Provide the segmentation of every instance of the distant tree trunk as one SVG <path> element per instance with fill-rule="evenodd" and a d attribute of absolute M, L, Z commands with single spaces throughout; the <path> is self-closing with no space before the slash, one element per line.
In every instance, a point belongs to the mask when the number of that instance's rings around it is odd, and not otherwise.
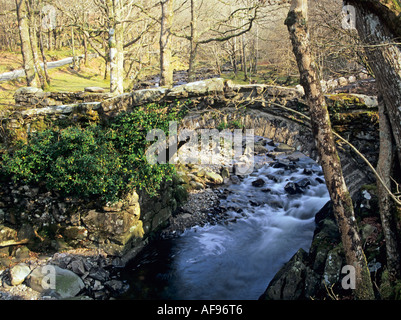
<path fill-rule="evenodd" d="M 172 26 L 173 18 L 173 0 L 161 0 L 161 6 L 162 14 L 161 19 L 160 46 L 160 86 L 171 87 L 173 84 L 173 71 L 171 63 L 172 54 L 171 53 L 171 35 L 170 30 Z"/>
<path fill-rule="evenodd" d="M 110 93 L 122 94 L 124 91 L 123 85 L 124 75 L 124 70 L 123 65 L 124 61 L 124 47 L 123 49 L 124 29 L 123 24 L 121 21 L 121 17 L 122 5 L 120 0 L 108 0 L 109 16 L 109 21 L 110 25 L 109 32 L 109 41 L 110 75 Z"/>
<path fill-rule="evenodd" d="M 32 56 L 33 58 L 34 64 L 42 89 L 46 89 L 48 86 L 43 70 L 40 65 L 39 57 L 38 53 L 37 36 L 36 30 L 35 7 L 35 3 L 32 1 L 27 1 L 27 6 L 29 26 L 29 35 L 32 52 Z"/>
<path fill-rule="evenodd" d="M 188 81 L 192 83 L 195 79 L 195 63 L 197 52 L 198 47 L 197 38 L 197 30 L 196 32 L 197 22 L 195 10 L 195 0 L 191 0 L 191 21 L 190 28 L 191 26 L 190 45 L 190 55 L 189 62 L 188 77 Z"/>
<path fill-rule="evenodd" d="M 237 38 L 235 38 L 233 39 L 232 52 L 232 60 L 233 66 L 234 76 L 237 77 L 238 71 L 237 53 Z"/>
<path fill-rule="evenodd" d="M 75 37 L 74 28 L 75 27 L 71 26 L 71 45 L 73 60 L 73 70 L 76 70 L 77 68 L 77 58 L 75 52 Z"/>
<path fill-rule="evenodd" d="M 242 37 L 242 49 L 243 65 L 244 77 L 244 81 L 248 81 L 248 77 L 247 62 L 246 51 L 246 47 L 245 34 L 243 34 Z"/>
<path fill-rule="evenodd" d="M 84 65 L 87 66 L 88 64 L 88 45 L 86 36 L 83 34 L 82 33 L 82 38 L 84 49 Z"/>
<path fill-rule="evenodd" d="M 52 51 L 54 48 L 52 38 L 52 32 L 50 29 L 48 32 L 48 50 Z M 60 46 L 56 46 L 57 48 L 58 50 Z"/>
<path fill-rule="evenodd" d="M 301 83 L 304 87 L 308 104 L 310 108 L 312 129 L 321 164 L 324 174 L 327 186 L 333 205 L 333 210 L 338 224 L 347 263 L 355 268 L 355 295 L 357 299 L 374 299 L 374 294 L 370 275 L 358 231 L 356 220 L 354 214 L 352 201 L 343 177 L 342 169 L 332 132 L 330 120 L 325 100 L 313 61 L 312 55 L 310 49 L 309 33 L 307 25 L 307 0 L 293 0 L 286 22 L 289 31 L 294 53 L 297 61 L 301 79 Z"/>
<path fill-rule="evenodd" d="M 27 8 L 25 0 L 15 0 L 16 2 L 17 15 L 18 19 L 19 33 L 21 41 L 21 51 L 23 58 L 24 69 L 25 71 L 27 83 L 28 86 L 38 87 L 38 83 L 36 75 L 34 63 L 30 41 L 29 30 L 28 16 Z"/>
<path fill-rule="evenodd" d="M 40 24 L 39 31 L 39 45 L 41 53 L 43 64 L 43 68 L 46 81 L 49 86 L 51 82 L 51 79 L 48 72 L 48 67 L 47 60 L 44 48 L 43 30 L 43 26 L 41 22 Z M 43 17 L 42 12 L 40 14 L 40 21 L 42 21 Z"/>
<path fill-rule="evenodd" d="M 256 33 L 255 50 L 254 62 L 254 66 L 253 70 L 256 75 L 258 70 L 259 51 L 259 28 L 257 24 L 256 29 Z"/>

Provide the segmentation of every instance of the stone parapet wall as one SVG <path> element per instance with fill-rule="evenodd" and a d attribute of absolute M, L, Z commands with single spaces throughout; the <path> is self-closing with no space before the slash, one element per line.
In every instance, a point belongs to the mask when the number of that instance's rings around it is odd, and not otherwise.
<path fill-rule="evenodd" d="M 21 88 L 16 91 L 14 95 L 15 105 L 15 110 L 22 110 L 34 108 L 40 108 L 52 106 L 58 106 L 68 104 L 72 104 L 103 101 L 112 97 L 113 95 L 105 92 L 99 88 L 98 90 L 92 90 L 88 88 L 91 91 L 69 92 L 44 92 L 40 89 L 27 87 L 29 88 Z M 99 92 L 92 92 L 97 91 Z"/>

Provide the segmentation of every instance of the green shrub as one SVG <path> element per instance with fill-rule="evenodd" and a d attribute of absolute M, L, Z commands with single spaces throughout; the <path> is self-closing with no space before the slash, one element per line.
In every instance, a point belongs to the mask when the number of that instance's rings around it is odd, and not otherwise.
<path fill-rule="evenodd" d="M 145 190 L 151 195 L 156 195 L 162 181 L 171 179 L 174 172 L 174 166 L 159 164 L 151 165 L 146 161 L 145 152 L 152 142 L 146 141 L 146 136 L 149 131 L 156 128 L 164 130 L 168 135 L 169 121 L 178 120 L 183 116 L 183 110 L 165 108 L 153 104 L 135 110 L 131 113 L 120 114 L 109 126 L 93 125 L 85 128 L 69 127 L 63 130 L 46 130 L 35 134 L 29 138 L 27 144 L 19 144 L 15 150 L 6 152 L 3 158 L 1 170 L 3 176 L 10 178 L 19 183 L 32 184 L 44 183 L 47 189 L 57 191 L 65 196 L 88 197 L 96 197 L 106 202 L 116 202 L 121 195 L 130 189 L 135 188 Z"/>

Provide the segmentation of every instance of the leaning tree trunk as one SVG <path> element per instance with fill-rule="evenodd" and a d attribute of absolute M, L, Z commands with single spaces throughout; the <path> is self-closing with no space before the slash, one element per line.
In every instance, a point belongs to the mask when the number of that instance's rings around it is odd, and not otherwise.
<path fill-rule="evenodd" d="M 173 0 L 162 0 L 161 5 L 162 12 L 161 23 L 160 42 L 159 40 L 160 46 L 160 86 L 172 87 L 173 83 L 173 71 L 171 63 L 172 54 L 171 53 L 171 35 L 170 30 L 172 26 L 173 12 Z"/>
<path fill-rule="evenodd" d="M 357 299 L 374 299 L 373 289 L 369 271 L 359 235 L 351 198 L 344 180 L 342 169 L 332 132 L 329 115 L 310 49 L 309 34 L 307 24 L 307 0 L 293 0 L 286 22 L 289 31 L 294 53 L 296 58 L 301 78 L 301 83 L 304 87 L 307 101 L 310 108 L 312 130 L 329 193 L 333 204 L 333 209 L 339 228 L 347 263 L 355 268 L 355 295 Z"/>
<path fill-rule="evenodd" d="M 21 51 L 23 58 L 24 69 L 28 86 L 38 87 L 38 83 L 35 70 L 31 46 L 30 42 L 29 29 L 27 6 L 25 0 L 16 0 L 17 15 L 18 19 L 19 32 L 21 43 Z"/>

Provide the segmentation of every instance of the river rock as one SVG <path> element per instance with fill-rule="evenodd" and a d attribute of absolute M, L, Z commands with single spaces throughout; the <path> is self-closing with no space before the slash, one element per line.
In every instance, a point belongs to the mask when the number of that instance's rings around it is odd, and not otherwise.
<path fill-rule="evenodd" d="M 214 172 L 206 172 L 206 174 L 205 175 L 208 180 L 215 184 L 223 184 L 223 180 L 224 181 L 222 176 Z"/>
<path fill-rule="evenodd" d="M 236 175 L 232 175 L 231 174 L 230 179 L 233 184 L 239 184 L 241 182 L 238 176 Z"/>
<path fill-rule="evenodd" d="M 105 282 L 105 287 L 115 293 L 122 293 L 126 287 L 122 281 L 116 280 L 112 280 Z"/>
<path fill-rule="evenodd" d="M 78 275 L 82 276 L 83 275 L 86 273 L 85 267 L 83 261 L 79 259 L 78 260 L 74 260 L 70 265 L 71 266 L 71 270 Z"/>
<path fill-rule="evenodd" d="M 223 179 L 228 178 L 230 178 L 230 174 L 229 169 L 228 167 L 223 167 L 221 171 L 221 175 Z"/>
<path fill-rule="evenodd" d="M 261 187 L 265 185 L 265 181 L 262 179 L 260 178 L 252 182 L 252 185 L 255 187 Z"/>
<path fill-rule="evenodd" d="M 48 294 L 49 290 L 57 296 L 61 298 L 67 298 L 76 296 L 85 286 L 81 278 L 73 272 L 69 270 L 63 269 L 57 266 L 53 265 L 48 265 L 44 266 L 40 266 L 34 269 L 27 279 L 28 286 L 37 291 L 41 293 Z"/>
<path fill-rule="evenodd" d="M 348 84 L 348 80 L 344 77 L 340 77 L 338 80 L 339 87 L 340 86 L 346 86 Z"/>
<path fill-rule="evenodd" d="M 303 188 L 301 189 L 307 188 L 310 184 L 311 186 L 311 183 L 309 179 L 307 178 L 303 178 L 298 180 L 295 182 L 295 185 L 299 188 Z"/>
<path fill-rule="evenodd" d="M 294 182 L 289 182 L 284 188 L 284 189 L 288 194 L 293 195 L 298 194 L 302 192 L 297 186 Z"/>
<path fill-rule="evenodd" d="M 25 281 L 26 277 L 30 274 L 31 270 L 28 265 L 24 263 L 20 263 L 10 269 L 10 273 L 11 283 L 14 287 L 15 286 L 22 284 Z"/>
<path fill-rule="evenodd" d="M 339 279 L 343 262 L 343 258 L 342 258 L 340 249 L 338 247 L 328 252 L 324 271 L 323 275 L 323 279 L 327 287 L 331 287 L 331 286 L 339 281 Z"/>
<path fill-rule="evenodd" d="M 289 162 L 283 160 L 279 160 L 274 163 L 273 168 L 282 168 L 286 170 L 290 169 L 289 168 Z"/>
<path fill-rule="evenodd" d="M 255 144 L 254 147 L 254 153 L 257 154 L 266 154 L 269 150 L 265 147 L 259 144 Z"/>
<path fill-rule="evenodd" d="M 276 152 L 291 152 L 295 151 L 295 148 L 292 147 L 284 143 L 279 143 L 277 147 L 273 150 Z"/>

